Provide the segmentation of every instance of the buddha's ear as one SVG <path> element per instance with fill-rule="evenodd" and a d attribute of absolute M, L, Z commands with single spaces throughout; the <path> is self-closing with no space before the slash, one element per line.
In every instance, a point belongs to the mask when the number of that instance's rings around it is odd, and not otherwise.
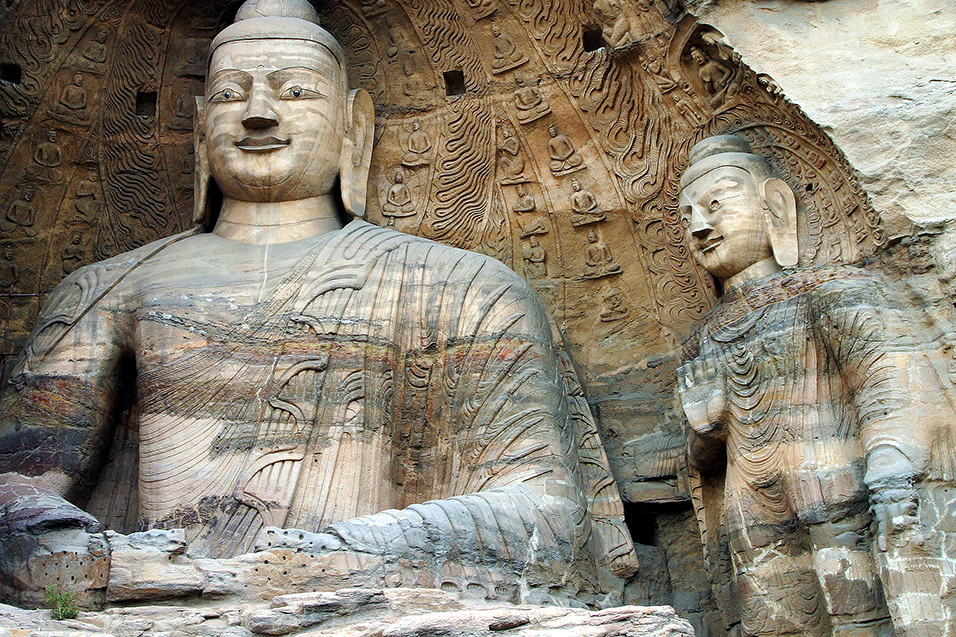
<path fill-rule="evenodd" d="M 771 178 L 764 181 L 760 189 L 764 204 L 764 220 L 769 236 L 774 258 L 778 265 L 783 268 L 796 266 L 798 262 L 798 243 L 796 217 L 796 202 L 794 193 L 784 181 L 778 178 Z"/>
<path fill-rule="evenodd" d="M 194 225 L 205 226 L 210 219 L 208 208 L 209 188 L 211 177 L 206 145 L 204 119 L 205 99 L 201 96 L 195 96 L 195 111 L 193 120 L 194 170 L 194 205 L 192 221 Z"/>
<path fill-rule="evenodd" d="M 343 205 L 350 214 L 356 217 L 365 216 L 369 173 L 374 134 L 374 108 L 371 97 L 367 91 L 359 89 L 350 92 L 347 102 L 346 123 L 348 128 L 343 145 L 340 163 L 340 182 Z"/>

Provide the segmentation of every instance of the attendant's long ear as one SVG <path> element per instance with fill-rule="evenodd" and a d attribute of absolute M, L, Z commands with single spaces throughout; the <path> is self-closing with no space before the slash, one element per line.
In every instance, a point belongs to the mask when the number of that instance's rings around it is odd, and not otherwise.
<path fill-rule="evenodd" d="M 194 225 L 203 226 L 209 224 L 210 218 L 208 207 L 209 189 L 211 178 L 207 153 L 205 134 L 204 113 L 205 101 L 203 96 L 195 96 L 195 111 L 193 120 L 194 170 L 194 205 L 192 221 Z"/>
<path fill-rule="evenodd" d="M 764 213 L 765 224 L 769 235 L 774 258 L 778 265 L 783 268 L 797 266 L 799 255 L 796 216 L 796 202 L 794 193 L 784 181 L 778 178 L 770 178 L 763 182 L 760 189 L 764 205 Z"/>
<path fill-rule="evenodd" d="M 374 108 L 371 97 L 367 91 L 359 89 L 350 92 L 347 102 L 346 123 L 348 127 L 346 138 L 343 144 L 340 166 L 340 182 L 343 205 L 350 214 L 356 217 L 365 216 L 368 180 L 374 135 Z"/>

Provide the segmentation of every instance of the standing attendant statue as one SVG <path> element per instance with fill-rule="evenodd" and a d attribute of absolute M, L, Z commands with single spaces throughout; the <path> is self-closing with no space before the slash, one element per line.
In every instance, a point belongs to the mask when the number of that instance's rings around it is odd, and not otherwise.
<path fill-rule="evenodd" d="M 795 194 L 739 136 L 716 136 L 700 142 L 691 151 L 679 204 L 691 253 L 719 282 L 724 293 L 687 342 L 677 380 L 686 423 L 693 492 L 717 594 L 729 628 L 738 622 L 743 635 L 868 634 L 942 635 L 954 630 L 951 577 L 956 559 L 948 547 L 954 542 L 954 391 L 947 377 L 944 348 L 952 342 L 952 329 L 935 327 L 926 315 L 923 303 L 875 273 L 851 266 L 799 267 Z"/>
<path fill-rule="evenodd" d="M 591 416 L 564 351 L 552 341 L 549 319 L 524 280 L 496 260 L 363 222 L 373 137 L 373 106 L 368 93 L 348 90 L 345 55 L 306 0 L 249 0 L 211 44 L 206 92 L 196 119 L 196 229 L 75 270 L 50 294 L 11 376 L 0 425 L 0 592 L 34 596 L 46 583 L 42 571 L 30 570 L 40 546 L 54 546 L 65 529 L 123 528 L 130 519 L 149 529 L 184 529 L 186 557 L 227 558 L 261 549 L 308 552 L 310 573 L 342 572 L 338 586 L 440 586 L 530 602 L 613 604 L 636 567 L 621 505 Z M 104 467 L 106 455 L 131 411 L 138 415 L 138 439 Z"/>

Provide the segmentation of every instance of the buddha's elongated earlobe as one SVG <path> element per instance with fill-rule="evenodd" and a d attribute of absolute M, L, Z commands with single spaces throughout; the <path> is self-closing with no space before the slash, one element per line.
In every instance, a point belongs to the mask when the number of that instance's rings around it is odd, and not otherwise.
<path fill-rule="evenodd" d="M 764 218 L 772 249 L 775 260 L 780 267 L 793 267 L 797 265 L 799 255 L 796 216 L 796 202 L 794 193 L 784 181 L 778 178 L 769 178 L 762 183 L 760 189 L 764 204 Z"/>
<path fill-rule="evenodd" d="M 204 113 L 205 101 L 203 96 L 195 96 L 195 105 L 193 141 L 194 149 L 194 205 L 192 221 L 194 225 L 204 226 L 209 225 L 211 218 L 208 208 L 209 188 L 211 177 L 205 139 Z"/>
<path fill-rule="evenodd" d="M 350 214 L 356 217 L 365 216 L 369 173 L 374 134 L 374 107 L 370 96 L 367 91 L 359 89 L 351 91 L 348 98 L 346 120 L 349 127 L 344 141 L 340 163 L 340 180 L 343 205 Z"/>

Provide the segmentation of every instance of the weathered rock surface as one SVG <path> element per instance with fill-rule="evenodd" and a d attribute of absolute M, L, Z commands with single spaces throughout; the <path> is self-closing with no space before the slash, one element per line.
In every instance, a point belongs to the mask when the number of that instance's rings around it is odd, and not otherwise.
<path fill-rule="evenodd" d="M 689 636 L 694 634 L 690 624 L 667 606 L 625 606 L 596 611 L 567 608 L 467 602 L 438 589 L 344 589 L 334 592 L 311 592 L 276 597 L 268 604 L 239 606 L 206 604 L 202 607 L 168 606 L 144 606 L 108 609 L 102 612 L 84 612 L 74 621 L 54 621 L 49 618 L 49 611 L 31 611 L 0 605 L 0 635 L 28 635 L 36 637 L 55 634 L 128 637 L 143 635 L 170 635 L 242 637 L 252 635 L 320 635 L 350 637 L 413 637 L 517 635 L 527 637 L 606 637 L 646 635 Z"/>
<path fill-rule="evenodd" d="M 757 72 L 770 74 L 788 96 L 833 138 L 855 168 L 863 174 L 863 185 L 884 216 L 903 215 L 915 221 L 949 219 L 956 215 L 956 195 L 952 186 L 956 178 L 956 84 L 952 60 L 956 59 L 956 6 L 950 0 L 830 0 L 824 3 L 794 2 L 790 0 L 723 0 L 719 2 L 695 2 L 698 18 L 719 28 L 747 64 Z"/>

